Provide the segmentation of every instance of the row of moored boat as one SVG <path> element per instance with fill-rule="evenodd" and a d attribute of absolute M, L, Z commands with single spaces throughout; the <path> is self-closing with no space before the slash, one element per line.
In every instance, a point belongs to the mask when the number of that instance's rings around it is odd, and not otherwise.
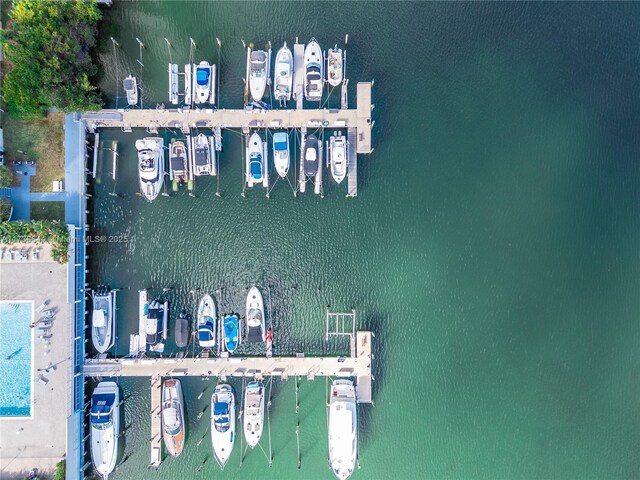
<path fill-rule="evenodd" d="M 337 478 L 347 479 L 354 470 L 357 460 L 357 417 L 355 389 L 351 380 L 342 379 L 333 381 L 329 398 L 328 444 L 330 465 Z M 94 469 L 105 478 L 114 470 L 117 460 L 120 429 L 120 395 L 118 386 L 115 382 L 105 381 L 99 383 L 92 395 L 90 416 L 91 432 L 91 453 Z M 216 386 L 210 402 L 210 425 L 212 449 L 219 464 L 224 466 L 233 451 L 236 434 L 236 400 L 232 386 L 225 383 Z M 161 420 L 162 436 L 167 453 L 177 458 L 183 452 L 186 438 L 185 403 L 180 380 L 171 378 L 163 381 L 161 396 Z M 252 448 L 258 445 L 263 433 L 265 414 L 265 388 L 263 382 L 253 381 L 246 386 L 244 394 L 242 427 L 244 438 L 248 446 Z"/>

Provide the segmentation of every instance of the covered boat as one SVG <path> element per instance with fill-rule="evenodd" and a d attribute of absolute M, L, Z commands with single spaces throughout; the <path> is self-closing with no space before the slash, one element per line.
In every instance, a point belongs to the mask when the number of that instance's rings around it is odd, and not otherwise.
<path fill-rule="evenodd" d="M 314 135 L 310 135 L 306 137 L 304 148 L 304 164 L 303 164 L 305 176 L 314 176 L 317 174 L 319 166 L 319 149 L 318 138 Z"/>
<path fill-rule="evenodd" d="M 196 68 L 195 75 L 195 86 L 194 103 L 199 104 L 208 103 L 211 95 L 212 83 L 212 66 L 206 61 L 201 61 Z"/>
<path fill-rule="evenodd" d="M 179 186 L 186 185 L 190 191 L 192 188 L 192 184 L 188 159 L 187 152 L 184 142 L 177 140 L 173 140 L 171 143 L 170 156 L 170 178 L 172 182 L 172 190 L 177 191 Z"/>
<path fill-rule="evenodd" d="M 118 438 L 120 433 L 119 398 L 119 392 L 118 385 L 114 382 L 100 382 L 93 392 L 91 399 L 90 421 L 91 455 L 93 465 L 98 474 L 105 478 L 114 470 L 117 461 L 118 449 Z"/>
<path fill-rule="evenodd" d="M 260 382 L 250 382 L 245 389 L 243 426 L 245 438 L 249 447 L 254 448 L 258 443 L 262 434 L 264 422 L 264 416 L 265 398 L 264 385 Z"/>
<path fill-rule="evenodd" d="M 201 133 L 194 138 L 194 173 L 196 176 L 213 175 L 213 164 L 209 138 Z"/>
<path fill-rule="evenodd" d="M 171 455 L 175 457 L 179 456 L 182 452 L 184 446 L 185 436 L 184 407 L 183 395 L 180 381 L 176 379 L 168 379 L 163 382 L 162 387 L 162 432 L 166 450 Z"/>
<path fill-rule="evenodd" d="M 164 162 L 164 140 L 159 137 L 146 137 L 135 142 L 135 146 L 138 153 L 138 170 L 140 189 L 143 196 L 149 201 L 155 200 L 163 187 L 165 169 Z"/>
<path fill-rule="evenodd" d="M 342 132 L 335 132 L 333 136 L 330 139 L 330 163 L 332 176 L 337 183 L 341 183 L 345 178 L 347 171 L 347 161 L 346 154 L 347 150 L 346 145 L 346 138 L 340 134 Z"/>
<path fill-rule="evenodd" d="M 180 348 L 183 348 L 187 346 L 189 341 L 189 333 L 191 320 L 191 316 L 183 309 L 176 320 L 175 325 L 175 335 L 174 335 L 176 346 Z"/>
<path fill-rule="evenodd" d="M 235 399 L 232 387 L 227 384 L 221 384 L 216 386 L 214 393 L 211 398 L 210 412 L 211 410 L 210 425 L 213 452 L 217 460 L 221 466 L 225 465 L 231 454 L 234 445 L 235 435 Z"/>
<path fill-rule="evenodd" d="M 168 301 L 164 301 L 157 299 L 149 303 L 145 330 L 146 334 L 146 342 L 148 346 L 156 346 L 166 335 L 166 330 L 168 319 Z"/>
<path fill-rule="evenodd" d="M 211 348 L 215 346 L 216 318 L 216 309 L 215 304 L 211 296 L 207 294 L 200 301 L 198 306 L 197 315 L 198 341 L 200 346 L 204 348 Z"/>
<path fill-rule="evenodd" d="M 239 320 L 238 316 L 234 314 L 230 314 L 225 316 L 223 324 L 224 330 L 224 336 L 225 346 L 226 350 L 230 353 L 234 353 L 240 341 Z"/>
<path fill-rule="evenodd" d="M 274 96 L 275 100 L 279 101 L 283 104 L 291 99 L 293 76 L 293 56 L 285 41 L 283 46 L 278 52 L 275 59 L 274 82 Z"/>
<path fill-rule="evenodd" d="M 123 87 L 125 91 L 128 105 L 133 106 L 137 105 L 138 101 L 138 91 L 137 80 L 135 76 L 130 75 L 123 80 Z"/>
<path fill-rule="evenodd" d="M 249 290 L 246 301 L 247 340 L 252 343 L 264 342 L 266 338 L 264 307 L 263 297 L 258 289 L 254 286 Z"/>
<path fill-rule="evenodd" d="M 258 132 L 254 132 L 251 136 L 249 140 L 247 160 L 247 183 L 248 187 L 252 187 L 258 183 L 263 183 L 265 174 L 266 166 L 263 149 L 263 142 Z"/>
<path fill-rule="evenodd" d="M 342 49 L 338 49 L 337 45 L 332 49 L 328 49 L 327 62 L 327 79 L 328 83 L 332 86 L 338 86 L 342 82 L 343 78 L 343 53 Z"/>
<path fill-rule="evenodd" d="M 357 459 L 357 414 L 355 388 L 350 380 L 341 379 L 333 382 L 330 393 L 329 404 L 328 436 L 329 448 L 329 463 L 336 477 L 342 480 L 347 479 L 353 472 Z"/>
<path fill-rule="evenodd" d="M 95 349 L 100 353 L 104 353 L 114 345 L 115 341 L 115 329 L 117 320 L 116 315 L 116 290 L 111 290 L 105 286 L 100 286 L 92 292 L 92 300 L 93 306 L 91 326 L 92 338 L 92 342 Z"/>
<path fill-rule="evenodd" d="M 280 177 L 286 177 L 289 169 L 290 160 L 289 136 L 284 132 L 277 132 L 273 134 L 273 153 L 275 169 Z"/>
<path fill-rule="evenodd" d="M 267 52 L 261 50 L 251 51 L 250 58 L 250 75 L 249 84 L 251 96 L 254 102 L 260 102 L 265 93 L 268 76 L 267 68 L 268 70 L 268 57 Z"/>
<path fill-rule="evenodd" d="M 322 97 L 324 77 L 323 70 L 324 61 L 322 51 L 316 40 L 312 38 L 305 48 L 304 57 L 305 82 L 304 87 L 304 93 L 306 100 L 320 102 Z"/>

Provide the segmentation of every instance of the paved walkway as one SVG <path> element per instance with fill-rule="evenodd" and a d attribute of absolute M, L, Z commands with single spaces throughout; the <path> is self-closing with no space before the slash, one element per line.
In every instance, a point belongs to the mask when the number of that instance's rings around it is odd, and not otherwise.
<path fill-rule="evenodd" d="M 84 149 L 85 131 L 80 122 L 75 122 L 73 114 L 67 114 L 64 127 L 65 133 L 65 192 L 30 192 L 30 177 L 36 175 L 36 165 L 27 165 L 23 164 L 16 167 L 16 171 L 20 179 L 20 186 L 10 188 L 10 196 L 13 207 L 13 212 L 11 220 L 17 220 L 30 221 L 30 202 L 47 202 L 60 201 L 65 202 L 65 220 L 66 224 L 80 225 L 82 187 L 81 182 L 84 177 L 80 171 L 83 164 L 81 160 L 84 156 Z"/>

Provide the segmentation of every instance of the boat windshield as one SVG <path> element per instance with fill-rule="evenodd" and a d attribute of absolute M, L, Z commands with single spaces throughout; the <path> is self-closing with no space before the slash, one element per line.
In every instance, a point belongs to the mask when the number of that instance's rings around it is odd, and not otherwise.
<path fill-rule="evenodd" d="M 139 163 L 140 170 L 144 172 L 154 171 L 155 167 L 155 159 L 152 155 L 146 154 L 148 155 L 141 155 Z"/>
<path fill-rule="evenodd" d="M 202 68 L 198 67 L 196 71 L 196 75 L 197 83 L 198 85 L 203 86 L 207 85 L 209 81 L 210 71 L 208 68 Z"/>
<path fill-rule="evenodd" d="M 315 148 L 308 148 L 305 154 L 305 160 L 308 161 L 316 161 L 317 159 L 317 152 Z"/>
<path fill-rule="evenodd" d="M 248 313 L 248 325 L 254 327 L 261 326 L 262 322 L 262 314 L 260 310 L 256 309 L 250 309 Z"/>
<path fill-rule="evenodd" d="M 92 427 L 98 430 L 105 430 L 110 428 L 113 426 L 113 422 L 110 418 L 106 421 L 98 423 L 92 418 Z"/>

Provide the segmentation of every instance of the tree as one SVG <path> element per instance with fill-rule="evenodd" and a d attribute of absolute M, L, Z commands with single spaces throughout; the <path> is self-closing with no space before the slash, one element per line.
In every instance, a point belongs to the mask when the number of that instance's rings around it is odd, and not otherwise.
<path fill-rule="evenodd" d="M 54 2 L 37 0 L 16 0 L 13 4 L 3 44 L 6 60 L 10 68 L 5 78 L 4 95 L 10 113 L 19 117 L 41 115 L 49 108 L 56 107 L 64 111 L 95 110 L 101 107 L 100 99 L 89 79 L 97 73 L 97 67 L 92 63 L 91 52 L 96 43 L 97 22 L 102 16 L 95 3 L 79 0 Z"/>
<path fill-rule="evenodd" d="M 13 176 L 11 170 L 5 165 L 0 165 L 0 187 L 6 187 L 11 185 L 12 184 Z"/>

